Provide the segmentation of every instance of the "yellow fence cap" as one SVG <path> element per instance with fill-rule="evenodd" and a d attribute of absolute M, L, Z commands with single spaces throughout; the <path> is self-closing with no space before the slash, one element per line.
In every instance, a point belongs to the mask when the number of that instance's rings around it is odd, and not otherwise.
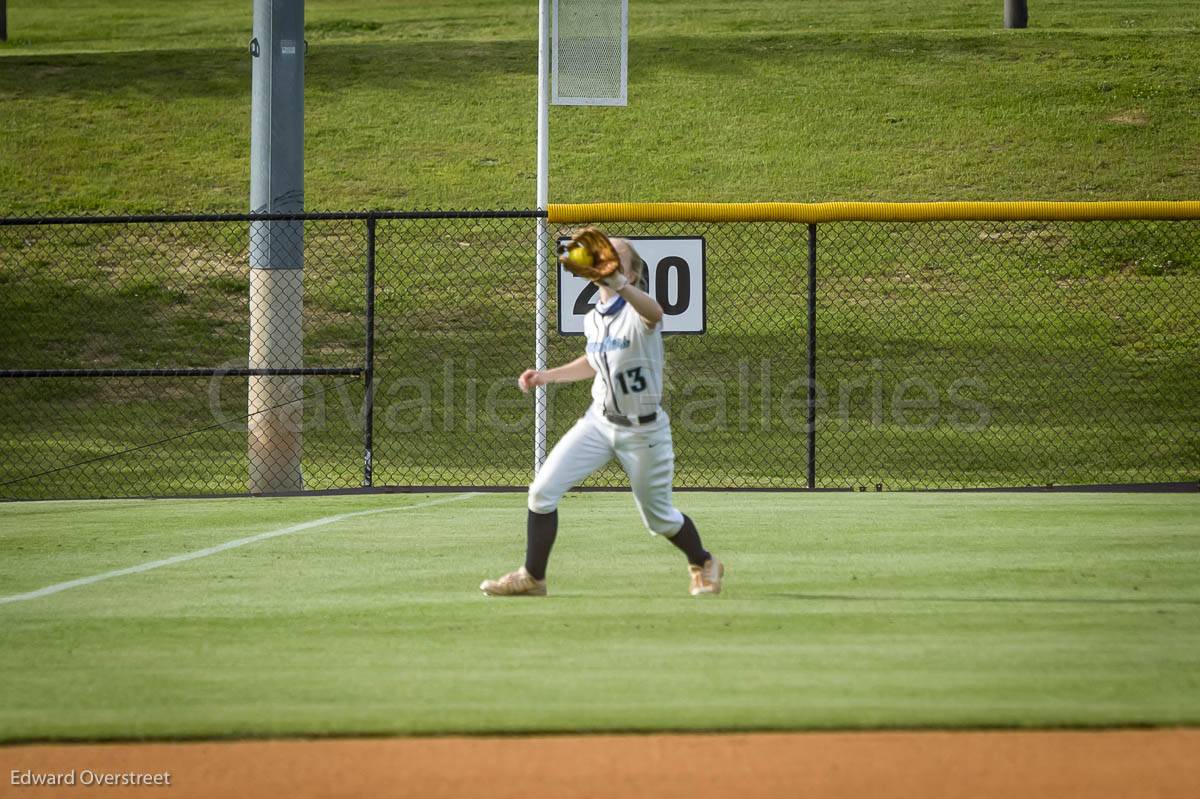
<path fill-rule="evenodd" d="M 619 222 L 770 222 L 817 223 L 859 221 L 890 222 L 919 222 L 964 220 L 993 221 L 1200 220 L 1200 201 L 1128 201 L 1072 202 L 1013 201 L 1009 202 L 935 202 L 721 203 L 616 203 L 550 204 L 547 217 L 551 223 L 568 224 Z"/>

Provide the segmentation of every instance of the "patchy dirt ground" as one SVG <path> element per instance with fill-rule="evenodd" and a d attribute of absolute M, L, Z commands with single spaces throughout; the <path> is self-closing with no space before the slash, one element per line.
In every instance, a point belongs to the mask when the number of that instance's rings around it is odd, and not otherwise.
<path fill-rule="evenodd" d="M 1113 731 L 903 732 L 363 739 L 121 744 L 23 745 L 0 748 L 0 796 L 37 798 L 51 796 L 272 797 L 458 797 L 517 798 L 644 797 L 754 799 L 761 797 L 1056 797 L 1200 797 L 1200 728 Z M 119 776 L 130 773 L 169 775 L 169 786 L 95 786 L 93 775 Z M 74 773 L 75 786 L 37 787 L 19 784 L 26 776 Z"/>

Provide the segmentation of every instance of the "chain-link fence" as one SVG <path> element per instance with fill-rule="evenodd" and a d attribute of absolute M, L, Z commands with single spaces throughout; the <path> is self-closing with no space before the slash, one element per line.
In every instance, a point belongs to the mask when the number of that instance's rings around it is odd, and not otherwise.
<path fill-rule="evenodd" d="M 112 220 L 67 224 L 19 224 L 0 227 L 0 367 L 8 370 L 0 382 L 0 496 L 31 498 L 246 492 L 255 468 L 260 486 L 288 486 L 286 467 L 301 454 L 307 488 L 339 487 L 362 469 L 361 441 L 366 297 L 363 223 L 344 219 L 307 221 L 303 237 L 296 222 L 249 222 L 243 218 L 162 218 L 139 222 Z M 252 260 L 267 261 L 303 241 L 302 263 L 285 263 L 281 269 L 250 269 Z"/>
<path fill-rule="evenodd" d="M 0 498 L 178 495 L 378 486 L 519 486 L 530 480 L 534 455 L 535 400 L 515 389 L 515 375 L 534 364 L 536 212 L 307 215 L 301 220 L 242 216 L 0 221 L 0 468 Z M 1196 222 L 1127 220 L 1098 222 L 609 223 L 604 229 L 665 253 L 675 241 L 700 242 L 690 290 L 665 258 L 655 259 L 666 277 L 651 287 L 672 315 L 688 305 L 703 334 L 668 336 L 665 408 L 672 418 L 679 487 L 778 488 L 915 488 L 1195 481 L 1200 475 L 1200 226 Z M 583 340 L 557 330 L 587 303 L 550 277 L 550 366 L 579 356 Z M 552 444 L 590 401 L 587 384 L 550 387 L 546 422 Z M 620 486 L 624 478 L 612 464 L 587 484 Z M 569 228 L 551 224 L 547 249 Z"/>

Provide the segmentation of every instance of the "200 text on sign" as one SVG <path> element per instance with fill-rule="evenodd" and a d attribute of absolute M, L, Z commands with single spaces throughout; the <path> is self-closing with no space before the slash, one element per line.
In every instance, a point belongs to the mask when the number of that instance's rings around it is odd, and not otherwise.
<path fill-rule="evenodd" d="M 702 334 L 706 328 L 705 240 L 701 237 L 670 237 L 664 238 L 628 237 L 647 264 L 648 273 L 643 288 L 664 307 L 664 333 Z M 558 268 L 558 331 L 564 335 L 583 335 L 583 318 L 598 299 L 598 288 L 593 284 L 566 271 L 560 264 Z M 559 244 L 568 242 L 564 237 Z"/>

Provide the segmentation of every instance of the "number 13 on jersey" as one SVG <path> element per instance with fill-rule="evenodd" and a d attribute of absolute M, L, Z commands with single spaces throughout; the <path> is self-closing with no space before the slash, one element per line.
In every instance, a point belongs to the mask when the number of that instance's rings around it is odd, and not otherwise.
<path fill-rule="evenodd" d="M 674 237 L 668 238 L 628 237 L 647 264 L 648 272 L 646 283 L 641 287 L 658 301 L 664 310 L 664 333 L 703 334 L 706 326 L 705 240 L 701 237 Z M 598 290 L 595 285 L 568 272 L 558 264 L 558 333 L 565 335 L 580 335 L 584 333 L 583 319 L 598 299 Z M 560 245 L 569 240 L 564 238 L 559 240 Z"/>

